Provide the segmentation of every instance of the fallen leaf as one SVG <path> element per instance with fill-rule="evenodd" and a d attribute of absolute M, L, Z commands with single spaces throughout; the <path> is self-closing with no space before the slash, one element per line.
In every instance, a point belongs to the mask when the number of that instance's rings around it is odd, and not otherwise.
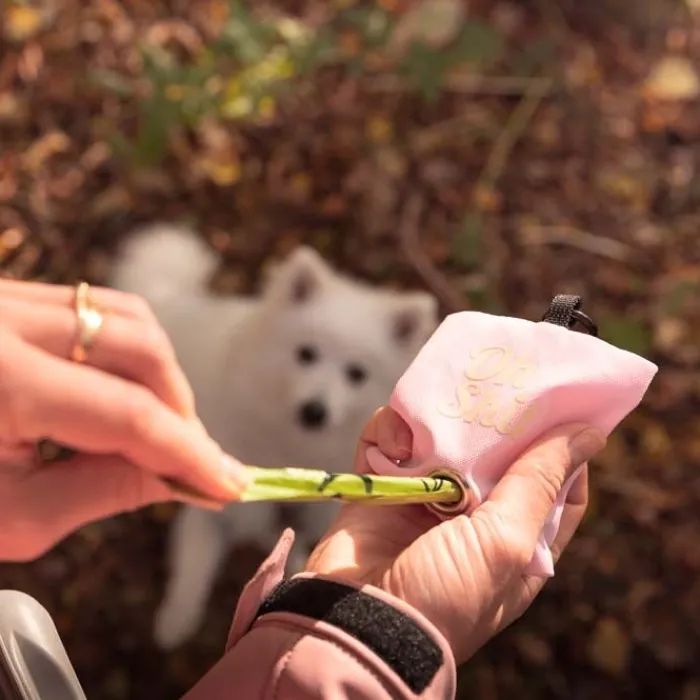
<path fill-rule="evenodd" d="M 632 203 L 646 202 L 647 198 L 646 184 L 640 176 L 632 175 L 624 172 L 609 170 L 604 170 L 598 174 L 597 181 L 599 186 L 605 193 Z"/>
<path fill-rule="evenodd" d="M 647 99 L 663 101 L 667 100 L 674 101 L 695 99 L 700 93 L 700 80 L 691 60 L 681 56 L 669 55 L 660 60 L 653 68 L 643 87 L 643 94 Z"/>
<path fill-rule="evenodd" d="M 650 420 L 645 422 L 645 426 L 640 435 L 643 446 L 643 451 L 656 461 L 661 461 L 667 459 L 671 453 L 673 448 L 673 444 L 668 432 L 666 425 L 658 421 L 652 421 Z"/>
<path fill-rule="evenodd" d="M 372 141 L 376 143 L 383 143 L 389 141 L 393 135 L 393 126 L 386 118 L 379 116 L 375 116 L 368 119 L 366 130 L 367 137 Z"/>
<path fill-rule="evenodd" d="M 205 159 L 199 164 L 202 169 L 215 184 L 222 186 L 230 185 L 240 180 L 241 170 L 239 162 L 217 162 L 212 159 Z"/>
<path fill-rule="evenodd" d="M 573 48 L 575 52 L 574 57 L 565 67 L 566 72 L 569 82 L 575 86 L 581 86 L 601 83 L 603 76 L 601 66 L 595 49 L 588 44 L 584 43 Z"/>
<path fill-rule="evenodd" d="M 541 666 L 546 666 L 552 661 L 552 651 L 550 646 L 545 639 L 534 633 L 524 632 L 517 636 L 515 640 L 515 644 L 521 656 L 527 661 L 534 665 Z"/>
<path fill-rule="evenodd" d="M 302 22 L 291 17 L 282 17 L 275 22 L 276 29 L 283 38 L 289 43 L 293 45 L 305 45 L 312 39 L 313 35 L 312 31 Z"/>
<path fill-rule="evenodd" d="M 251 115 L 254 111 L 255 106 L 252 97 L 248 95 L 238 95 L 238 96 L 227 99 L 222 103 L 221 108 L 222 116 L 233 120 L 243 118 Z"/>
<path fill-rule="evenodd" d="M 390 50 L 394 54 L 403 52 L 412 42 L 419 42 L 424 43 L 434 48 L 441 48 L 455 38 L 463 25 L 464 9 L 461 0 L 422 0 L 416 4 L 404 14 L 398 22 L 393 32 Z"/>
<path fill-rule="evenodd" d="M 671 317 L 664 317 L 659 320 L 654 329 L 654 341 L 655 347 L 664 352 L 672 354 L 684 340 L 688 333 L 688 325 L 684 320 Z"/>
<path fill-rule="evenodd" d="M 308 173 L 303 172 L 299 172 L 291 175 L 289 182 L 291 188 L 295 194 L 306 200 L 312 188 L 313 183 L 311 178 Z"/>
<path fill-rule="evenodd" d="M 0 93 L 0 122 L 18 122 L 25 114 L 25 104 L 15 95 L 8 91 Z"/>
<path fill-rule="evenodd" d="M 48 158 L 56 154 L 67 151 L 71 144 L 69 137 L 63 131 L 51 131 L 37 141 L 28 149 L 22 154 L 22 162 L 23 168 L 29 172 L 35 172 L 41 168 Z"/>
<path fill-rule="evenodd" d="M 628 636 L 616 619 L 608 617 L 599 620 L 588 646 L 588 657 L 592 665 L 600 670 L 615 676 L 622 676 L 627 669 L 630 660 L 631 644 Z"/>
<path fill-rule="evenodd" d="M 347 57 L 354 57 L 359 53 L 362 44 L 360 35 L 355 31 L 351 29 L 345 29 L 341 32 L 338 43 Z"/>
<path fill-rule="evenodd" d="M 92 198 L 87 208 L 86 214 L 89 218 L 98 219 L 106 218 L 114 213 L 128 211 L 133 204 L 132 196 L 126 188 L 120 185 L 113 185 Z"/>
<path fill-rule="evenodd" d="M 269 121 L 273 119 L 276 113 L 276 101 L 270 96 L 264 96 L 258 101 L 257 110 L 258 116 L 265 121 Z"/>
<path fill-rule="evenodd" d="M 24 41 L 36 35 L 42 28 L 44 24 L 44 17 L 41 11 L 28 5 L 11 5 L 4 11 L 4 32 L 6 37 L 11 40 L 19 42 Z"/>
<path fill-rule="evenodd" d="M 0 233 L 0 261 L 9 253 L 15 250 L 24 242 L 26 235 L 19 227 L 11 227 Z"/>
<path fill-rule="evenodd" d="M 499 193 L 491 187 L 483 185 L 478 185 L 475 190 L 473 196 L 474 204 L 477 209 L 484 212 L 494 212 L 500 208 L 501 201 L 501 197 Z"/>
<path fill-rule="evenodd" d="M 374 160 L 379 170 L 393 178 L 400 178 L 404 176 L 408 168 L 408 163 L 406 159 L 399 150 L 388 146 L 384 146 L 377 149 L 374 155 Z"/>

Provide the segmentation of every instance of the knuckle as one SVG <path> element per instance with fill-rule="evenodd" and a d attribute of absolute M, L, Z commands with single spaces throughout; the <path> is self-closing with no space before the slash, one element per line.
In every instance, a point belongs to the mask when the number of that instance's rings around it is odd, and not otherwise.
<path fill-rule="evenodd" d="M 538 459 L 533 461 L 529 470 L 537 481 L 539 487 L 548 501 L 554 504 L 563 486 L 566 477 L 565 466 L 557 460 L 542 460 Z"/>
<path fill-rule="evenodd" d="M 149 303 L 142 297 L 136 294 L 125 292 L 122 295 L 124 306 L 129 314 L 139 319 L 150 323 L 155 322 L 155 315 Z"/>
<path fill-rule="evenodd" d="M 166 364 L 170 363 L 174 356 L 172 345 L 167 335 L 160 325 L 153 323 L 144 323 L 136 334 L 137 342 L 136 350 L 138 357 L 137 361 L 146 367 L 149 372 L 158 372 L 162 370 Z"/>
<path fill-rule="evenodd" d="M 523 528 L 519 528 L 512 520 L 508 518 L 501 508 L 495 507 L 487 508 L 483 507 L 473 514 L 472 519 L 479 517 L 480 538 L 487 538 L 489 551 L 498 552 L 498 557 L 514 570 L 519 571 L 525 568 L 531 559 L 533 552 L 532 544 Z"/>

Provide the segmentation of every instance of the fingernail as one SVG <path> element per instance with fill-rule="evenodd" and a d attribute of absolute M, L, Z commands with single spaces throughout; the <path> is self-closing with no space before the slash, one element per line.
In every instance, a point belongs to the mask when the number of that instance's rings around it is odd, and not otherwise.
<path fill-rule="evenodd" d="M 404 460 L 409 459 L 412 455 L 412 435 L 409 427 L 405 422 L 402 421 L 397 424 L 395 434 L 396 453 L 399 460 Z"/>
<path fill-rule="evenodd" d="M 222 467 L 227 477 L 237 485 L 243 489 L 251 482 L 251 478 L 246 468 L 242 463 L 231 456 L 226 454 L 222 455 Z"/>
<path fill-rule="evenodd" d="M 589 460 L 603 449 L 607 441 L 606 437 L 600 430 L 593 428 L 587 428 L 570 439 L 568 446 L 572 470 Z"/>

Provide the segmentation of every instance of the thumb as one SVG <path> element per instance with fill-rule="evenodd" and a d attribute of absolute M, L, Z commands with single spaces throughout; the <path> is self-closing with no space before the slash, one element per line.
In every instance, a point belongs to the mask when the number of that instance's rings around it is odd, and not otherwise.
<path fill-rule="evenodd" d="M 533 556 L 541 532 L 564 484 L 577 468 L 589 460 L 605 446 L 606 436 L 598 430 L 578 424 L 556 428 L 532 446 L 512 465 L 491 492 L 486 501 L 476 508 L 470 517 L 471 523 L 477 534 L 485 566 L 494 586 L 501 586 L 515 575 L 520 575 Z"/>
<path fill-rule="evenodd" d="M 4 511 L 0 558 L 26 561 L 39 557 L 61 540 L 87 524 L 119 514 L 135 510 L 154 503 L 174 500 L 171 490 L 155 476 L 129 463 L 117 456 L 94 456 L 81 454 L 62 462 L 53 463 L 25 473 L 11 487 L 11 491 L 5 499 L 12 504 L 8 509 L 3 505 Z"/>

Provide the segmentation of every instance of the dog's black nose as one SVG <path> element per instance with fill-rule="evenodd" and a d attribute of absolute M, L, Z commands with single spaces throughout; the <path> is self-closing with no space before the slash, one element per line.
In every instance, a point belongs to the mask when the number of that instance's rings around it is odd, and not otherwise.
<path fill-rule="evenodd" d="M 305 403 L 300 407 L 299 416 L 301 422 L 304 427 L 311 428 L 321 428 L 326 421 L 327 413 L 325 405 L 319 401 L 315 400 L 312 400 Z"/>

